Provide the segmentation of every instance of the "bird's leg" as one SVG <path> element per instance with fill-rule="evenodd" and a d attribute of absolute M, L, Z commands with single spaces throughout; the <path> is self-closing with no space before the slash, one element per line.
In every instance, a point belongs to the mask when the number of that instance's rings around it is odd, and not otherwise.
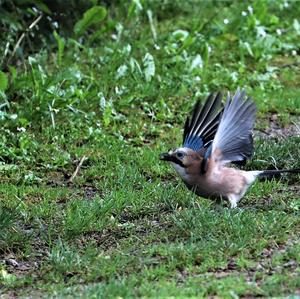
<path fill-rule="evenodd" d="M 236 208 L 237 206 L 238 201 L 240 200 L 240 196 L 239 196 L 236 194 L 229 194 L 228 197 L 228 199 L 230 203 L 230 207 L 232 208 Z"/>

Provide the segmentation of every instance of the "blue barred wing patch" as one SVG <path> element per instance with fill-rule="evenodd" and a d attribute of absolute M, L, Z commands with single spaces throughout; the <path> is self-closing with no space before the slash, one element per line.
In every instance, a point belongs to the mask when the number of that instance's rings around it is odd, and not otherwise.
<path fill-rule="evenodd" d="M 214 138 L 215 134 L 217 130 L 222 113 L 223 112 L 222 97 L 221 93 L 211 93 L 207 98 L 202 108 L 199 101 L 194 106 L 192 114 L 191 119 L 188 117 L 185 123 L 183 137 L 183 146 L 191 149 L 195 151 L 199 151 L 200 149 L 209 145 Z"/>

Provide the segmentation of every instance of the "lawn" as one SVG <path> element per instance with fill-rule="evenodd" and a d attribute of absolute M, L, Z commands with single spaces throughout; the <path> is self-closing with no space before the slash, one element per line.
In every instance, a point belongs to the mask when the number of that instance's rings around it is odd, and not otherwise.
<path fill-rule="evenodd" d="M 227 202 L 218 203 L 196 196 L 187 190 L 170 166 L 159 160 L 159 154 L 180 145 L 185 118 L 197 100 L 203 100 L 211 91 L 234 92 L 238 86 L 244 88 L 257 104 L 258 110 L 254 133 L 255 154 L 243 169 L 300 168 L 300 4 L 293 1 L 182 1 L 134 0 L 127 3 L 99 1 L 101 21 L 86 23 L 87 14 L 67 32 L 57 28 L 50 37 L 32 41 L 34 48 L 27 48 L 31 35 L 21 43 L 23 51 L 11 52 L 1 60 L 0 87 L 0 298 L 135 298 L 139 297 L 170 298 L 189 298 L 217 297 L 221 298 L 300 296 L 300 175 L 283 176 L 279 179 L 254 183 L 236 209 L 230 209 Z M 39 29 L 32 27 L 32 35 Z"/>

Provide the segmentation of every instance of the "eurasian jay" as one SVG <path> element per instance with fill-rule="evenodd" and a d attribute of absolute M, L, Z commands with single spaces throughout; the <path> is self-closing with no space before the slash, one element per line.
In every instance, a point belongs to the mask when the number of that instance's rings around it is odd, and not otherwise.
<path fill-rule="evenodd" d="M 252 156 L 253 150 L 253 143 L 252 132 L 255 120 L 256 108 L 255 104 L 251 98 L 246 96 L 245 92 L 238 89 L 232 98 L 228 92 L 225 108 L 222 104 L 222 97 L 220 93 L 210 94 L 201 109 L 199 101 L 194 107 L 191 119 L 187 118 L 184 128 L 183 139 L 183 146 L 160 155 L 161 160 L 169 161 L 188 188 L 198 195 L 207 198 L 224 198 L 229 200 L 231 208 L 237 207 L 237 204 L 254 181 L 259 177 L 271 176 L 280 173 L 300 173 L 300 169 L 280 170 L 246 171 L 228 166 L 229 162 L 239 164 L 244 162 Z"/>

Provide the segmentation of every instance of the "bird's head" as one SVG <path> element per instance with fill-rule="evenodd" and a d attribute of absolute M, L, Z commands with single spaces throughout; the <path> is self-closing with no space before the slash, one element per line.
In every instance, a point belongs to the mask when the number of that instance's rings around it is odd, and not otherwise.
<path fill-rule="evenodd" d="M 174 150 L 170 150 L 170 151 L 166 153 L 162 153 L 160 156 L 160 160 L 167 161 L 171 163 L 171 164 L 179 175 L 185 180 L 187 180 L 187 177 L 191 174 L 192 174 L 194 169 L 197 169 L 197 172 L 201 172 L 199 170 L 199 166 L 202 160 L 198 153 L 189 148 L 183 147 Z"/>

